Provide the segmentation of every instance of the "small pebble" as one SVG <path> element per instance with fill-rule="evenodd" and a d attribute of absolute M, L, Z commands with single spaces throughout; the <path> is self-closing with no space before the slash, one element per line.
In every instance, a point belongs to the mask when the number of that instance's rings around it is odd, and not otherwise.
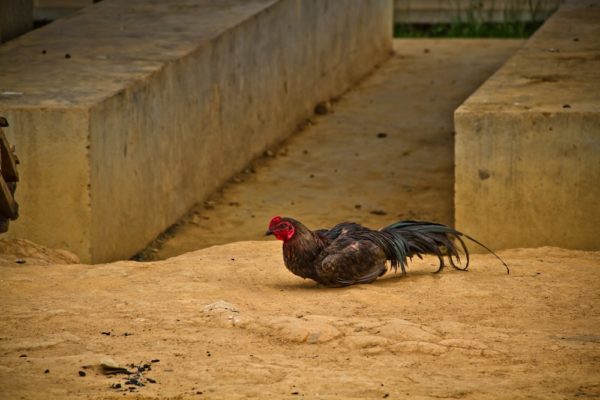
<path fill-rule="evenodd" d="M 80 370 L 78 373 L 80 377 L 84 377 L 86 376 L 86 372 Z"/>
<path fill-rule="evenodd" d="M 47 374 L 51 371 L 48 369 L 47 369 L 43 372 L 46 374 Z"/>
<path fill-rule="evenodd" d="M 26 262 L 26 260 L 22 258 L 18 258 L 20 259 L 16 259 L 15 262 L 18 264 L 25 264 Z"/>
<path fill-rule="evenodd" d="M 71 57 L 72 56 L 68 53 L 66 54 L 65 55 L 65 59 L 70 59 Z"/>
<path fill-rule="evenodd" d="M 324 115 L 330 112 L 330 110 L 331 106 L 330 106 L 329 102 L 321 102 L 315 106 L 314 112 L 319 115 Z"/>
<path fill-rule="evenodd" d="M 569 104 L 564 104 L 562 107 L 566 109 L 571 108 L 571 105 Z"/>
<path fill-rule="evenodd" d="M 379 215 L 384 216 L 382 215 L 387 215 L 387 211 L 386 213 L 384 210 L 373 210 L 369 212 L 374 215 Z"/>
<path fill-rule="evenodd" d="M 386 138 L 388 136 L 387 133 L 381 132 L 377 134 L 377 138 Z"/>
<path fill-rule="evenodd" d="M 125 381 L 126 386 L 127 385 L 142 386 L 144 386 L 144 384 L 137 379 L 136 378 L 132 378 Z"/>

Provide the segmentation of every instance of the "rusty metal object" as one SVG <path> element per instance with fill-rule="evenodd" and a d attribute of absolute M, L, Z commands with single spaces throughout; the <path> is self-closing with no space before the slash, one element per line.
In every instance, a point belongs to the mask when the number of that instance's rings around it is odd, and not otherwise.
<path fill-rule="evenodd" d="M 8 127 L 9 125 L 7 121 L 4 117 L 0 117 L 0 234 L 8 230 L 10 220 L 14 220 L 18 218 L 18 203 L 14 200 L 14 195 L 19 177 L 17 169 L 17 165 L 19 161 L 16 155 L 14 146 L 10 145 L 1 127 Z"/>

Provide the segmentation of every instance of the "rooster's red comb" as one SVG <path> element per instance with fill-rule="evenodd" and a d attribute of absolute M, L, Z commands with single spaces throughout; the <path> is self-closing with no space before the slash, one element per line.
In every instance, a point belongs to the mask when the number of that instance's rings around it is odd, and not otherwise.
<path fill-rule="evenodd" d="M 276 216 L 272 218 L 270 222 L 269 227 L 272 227 L 279 223 L 282 219 L 280 216 Z"/>

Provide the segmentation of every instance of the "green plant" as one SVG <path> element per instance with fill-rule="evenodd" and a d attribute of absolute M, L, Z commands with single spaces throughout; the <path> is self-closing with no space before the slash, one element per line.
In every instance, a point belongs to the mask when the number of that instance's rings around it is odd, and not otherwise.
<path fill-rule="evenodd" d="M 396 23 L 394 27 L 394 36 L 414 38 L 425 37 L 463 37 L 472 38 L 476 37 L 501 38 L 526 38 L 535 32 L 560 4 L 560 0 L 527 0 L 526 7 L 523 7 L 523 1 L 510 0 L 503 3 L 503 7 L 499 7 L 495 0 L 469 0 L 468 7 L 464 7 L 464 1 L 456 0 L 447 0 L 446 6 L 441 8 L 451 11 L 450 22 L 422 23 Z M 402 12 L 407 16 L 410 11 L 406 10 Z"/>

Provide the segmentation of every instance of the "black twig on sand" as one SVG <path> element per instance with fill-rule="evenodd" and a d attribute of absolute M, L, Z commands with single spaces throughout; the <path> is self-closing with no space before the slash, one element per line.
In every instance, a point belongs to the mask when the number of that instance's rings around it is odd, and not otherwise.
<path fill-rule="evenodd" d="M 119 383 L 115 383 L 111 384 L 110 388 L 120 392 L 130 392 L 135 391 L 139 388 L 146 386 L 148 384 L 154 384 L 158 383 L 155 379 L 145 376 L 148 371 L 152 371 L 152 366 L 160 361 L 158 359 L 154 359 L 146 363 L 142 362 L 138 364 L 129 364 L 127 372 L 122 372 L 128 376 L 123 378 L 123 384 Z"/>

